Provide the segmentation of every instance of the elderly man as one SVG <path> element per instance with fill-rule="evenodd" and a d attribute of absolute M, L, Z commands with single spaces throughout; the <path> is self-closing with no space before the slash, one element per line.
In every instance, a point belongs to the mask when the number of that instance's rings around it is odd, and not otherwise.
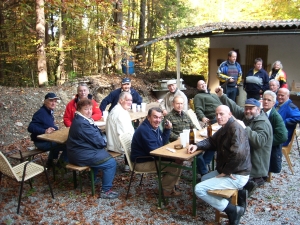
<path fill-rule="evenodd" d="M 207 89 L 207 85 L 204 80 L 199 80 L 197 84 L 197 88 L 199 92 L 194 96 L 194 104 L 195 112 L 198 118 L 198 120 L 203 121 L 201 122 L 206 123 L 210 122 L 212 124 L 216 122 L 215 113 L 216 108 L 220 105 L 222 104 L 219 99 L 217 95 L 213 94 L 210 94 L 208 90 Z"/>
<path fill-rule="evenodd" d="M 287 141 L 283 144 L 283 146 L 287 146 L 291 140 L 292 135 L 296 126 L 300 121 L 300 112 L 297 106 L 293 104 L 293 103 L 289 98 L 290 93 L 288 89 L 286 88 L 280 88 L 278 91 L 277 95 L 277 99 L 278 103 L 276 103 L 275 107 L 276 109 L 283 119 L 286 127 L 288 131 L 288 137 Z"/>
<path fill-rule="evenodd" d="M 240 84 L 242 76 L 242 70 L 240 64 L 236 61 L 237 57 L 237 53 L 234 51 L 230 51 L 228 54 L 228 60 L 221 63 L 218 69 L 217 74 L 218 77 L 221 83 L 223 83 L 228 82 L 224 85 L 226 85 L 226 93 L 228 97 L 234 101 L 236 100 L 236 96 L 238 95 L 238 85 Z"/>
<path fill-rule="evenodd" d="M 100 110 L 104 112 L 107 106 L 107 105 L 111 104 L 108 111 L 110 112 L 117 104 L 119 99 L 119 94 L 120 96 L 121 92 L 129 92 L 132 96 L 132 103 L 137 103 L 135 104 L 140 105 L 142 102 L 142 98 L 138 93 L 137 91 L 132 88 L 131 87 L 131 82 L 130 78 L 126 78 L 128 77 L 124 78 L 123 78 L 121 82 L 121 88 L 119 88 L 111 92 L 110 93 L 108 96 L 103 99 L 100 105 Z"/>
<path fill-rule="evenodd" d="M 137 129 L 134 134 L 132 141 L 131 148 L 131 161 L 137 162 L 136 169 L 140 171 L 155 171 L 156 169 L 155 163 L 151 158 L 146 156 L 151 156 L 150 152 L 167 144 L 170 136 L 170 129 L 172 128 L 172 124 L 169 120 L 163 132 L 158 128 L 161 122 L 163 117 L 162 110 L 157 107 L 149 109 L 147 117 Z M 162 185 L 164 197 L 176 197 L 181 196 L 181 193 L 174 190 L 174 188 L 176 183 L 179 179 L 181 173 L 181 169 L 171 167 L 167 167 L 162 170 L 167 172 L 162 179 Z"/>
<path fill-rule="evenodd" d="M 179 138 L 179 134 L 183 132 L 184 129 L 190 129 L 191 127 L 194 128 L 194 125 L 190 118 L 183 110 L 184 98 L 183 100 L 182 96 L 175 96 L 173 100 L 173 107 L 172 111 L 168 114 L 167 113 L 166 119 L 170 121 L 172 124 L 172 126 L 169 141 L 172 142 L 178 139 Z"/>
<path fill-rule="evenodd" d="M 86 83 L 79 83 L 77 90 L 77 93 L 74 99 L 73 99 L 67 104 L 64 115 L 64 123 L 66 127 L 70 127 L 75 116 L 75 113 L 77 109 L 77 103 L 82 99 L 91 99 L 93 104 L 92 111 L 92 118 L 95 120 L 100 120 L 102 117 L 102 113 L 99 108 L 98 103 L 93 99 L 91 94 L 89 94 L 89 89 Z"/>
<path fill-rule="evenodd" d="M 223 93 L 223 89 L 220 87 L 215 90 L 220 99 L 223 104 L 228 105 L 232 113 L 237 119 L 242 120 L 242 125 L 245 129 L 248 135 L 250 145 L 251 157 L 252 168 L 250 174 L 251 180 L 245 187 L 248 191 L 250 196 L 255 188 L 264 184 L 265 180 L 264 179 L 268 174 L 273 137 L 272 127 L 265 113 L 261 111 L 260 107 L 260 103 L 258 100 L 251 98 L 246 100 L 244 108 L 240 107 Z"/>
<path fill-rule="evenodd" d="M 269 77 L 267 72 L 262 68 L 263 60 L 260 58 L 256 58 L 254 61 L 254 68 L 250 69 L 245 78 L 244 84 L 244 88 L 247 94 L 247 99 L 249 98 L 253 98 L 259 100 L 261 94 L 262 96 L 263 92 L 269 89 Z"/>
<path fill-rule="evenodd" d="M 28 130 L 31 134 L 31 139 L 34 143 L 37 148 L 44 151 L 50 151 L 46 165 L 48 169 L 53 166 L 53 159 L 57 159 L 60 151 L 62 151 L 59 162 L 65 161 L 66 163 L 67 161 L 66 145 L 60 145 L 54 142 L 44 141 L 37 138 L 38 135 L 45 134 L 49 134 L 59 129 L 55 124 L 54 118 L 53 113 L 54 115 L 54 110 L 57 104 L 58 97 L 53 93 L 46 94 L 43 106 L 33 115 L 32 120 L 28 126 Z"/>
<path fill-rule="evenodd" d="M 217 123 L 222 126 L 214 135 L 197 143 L 197 145 L 190 145 L 187 153 L 192 153 L 198 149 L 206 151 L 217 151 L 217 158 L 216 169 L 202 177 L 202 182 L 196 185 L 195 190 L 195 194 L 200 198 L 218 210 L 226 213 L 230 224 L 239 225 L 240 217 L 244 214 L 247 204 L 247 192 L 244 192 L 244 195 L 239 196 L 238 206 L 232 205 L 228 199 L 214 196 L 207 193 L 208 190 L 227 189 L 241 189 L 248 181 L 251 168 L 250 149 L 247 132 L 232 116 L 229 108 L 224 105 L 219 105 L 216 110 Z"/>
<path fill-rule="evenodd" d="M 286 141 L 288 137 L 287 135 L 288 133 L 283 120 L 279 113 L 278 113 L 274 107 L 274 106 L 276 102 L 276 95 L 273 91 L 268 90 L 264 92 L 263 97 L 263 110 L 266 114 L 267 115 L 272 126 L 273 132 L 273 140 L 270 161 L 269 172 L 275 173 L 279 173 L 281 171 L 282 157 L 282 144 Z"/>
<path fill-rule="evenodd" d="M 128 92 L 121 92 L 120 96 L 119 97 L 119 101 L 116 106 L 112 109 L 108 116 L 106 124 L 107 147 L 108 150 L 121 153 L 124 153 L 124 151 L 119 140 L 119 135 L 126 133 L 134 134 L 134 128 L 133 128 L 130 115 L 128 111 L 131 107 L 132 101 L 132 95 Z M 126 158 L 126 156 L 124 156 L 125 162 L 125 167 L 124 171 L 129 171 L 129 167 Z"/>
<path fill-rule="evenodd" d="M 188 101 L 186 95 L 181 91 L 177 88 L 176 80 L 172 79 L 167 82 L 167 86 L 169 90 L 169 91 L 165 96 L 161 102 L 159 106 L 162 110 L 163 111 L 163 115 L 165 116 L 173 109 L 173 105 L 172 102 L 175 96 L 182 96 L 182 97 L 184 100 L 183 110 L 186 111 L 188 110 Z"/>
<path fill-rule="evenodd" d="M 278 80 L 272 79 L 269 81 L 269 89 L 276 94 L 277 94 L 279 87 L 280 89 L 280 84 Z"/>

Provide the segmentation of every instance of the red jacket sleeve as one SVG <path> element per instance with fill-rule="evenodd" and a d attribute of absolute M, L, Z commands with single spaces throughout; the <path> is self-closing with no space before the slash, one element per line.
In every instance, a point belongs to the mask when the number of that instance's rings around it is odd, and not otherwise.
<path fill-rule="evenodd" d="M 65 126 L 68 127 L 70 127 L 75 116 L 75 110 L 76 112 L 75 103 L 74 99 L 72 100 L 67 104 L 63 118 Z"/>
<path fill-rule="evenodd" d="M 102 113 L 100 109 L 99 110 L 99 106 L 97 102 L 93 99 L 92 102 L 93 102 L 92 117 L 95 121 L 100 120 L 102 117 Z"/>

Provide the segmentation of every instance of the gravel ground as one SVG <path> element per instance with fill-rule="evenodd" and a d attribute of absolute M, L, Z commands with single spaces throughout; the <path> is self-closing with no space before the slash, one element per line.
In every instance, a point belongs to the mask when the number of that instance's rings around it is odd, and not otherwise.
<path fill-rule="evenodd" d="M 138 186 L 140 175 L 136 176 L 131 188 L 129 200 L 125 200 L 129 179 L 129 174 L 122 172 L 124 166 L 123 159 L 119 156 L 117 174 L 114 183 L 114 190 L 120 192 L 120 197 L 114 200 L 98 199 L 99 190 L 94 198 L 91 195 L 91 190 L 87 174 L 83 176 L 83 193 L 80 193 L 79 188 L 73 190 L 72 176 L 71 172 L 59 174 L 55 182 L 51 173 L 50 174 L 51 181 L 54 191 L 55 199 L 51 198 L 44 176 L 35 179 L 34 190 L 30 190 L 30 186 L 26 184 L 21 205 L 20 215 L 16 214 L 18 190 L 16 183 L 12 182 L 7 178 L 2 179 L 0 202 L 0 224 L 121 224 L 214 224 L 214 210 L 200 199 L 197 200 L 197 217 L 191 216 L 192 198 L 191 180 L 187 178 L 182 179 L 179 186 L 180 190 L 183 194 L 182 198 L 170 199 L 167 205 L 160 209 L 157 208 L 157 199 L 152 190 L 157 187 L 157 181 L 155 176 L 148 176 L 144 178 L 142 187 Z M 280 174 L 273 174 L 273 179 L 271 183 L 267 183 L 262 187 L 257 189 L 250 198 L 246 214 L 241 218 L 241 224 L 249 224 L 253 225 L 266 224 L 299 224 L 300 219 L 299 178 L 299 154 L 295 141 L 291 155 L 291 159 L 295 175 L 292 175 L 284 158 L 283 161 L 283 168 Z M 191 176 L 190 172 L 182 173 L 187 177 Z M 222 225 L 227 223 L 227 219 L 222 219 Z"/>

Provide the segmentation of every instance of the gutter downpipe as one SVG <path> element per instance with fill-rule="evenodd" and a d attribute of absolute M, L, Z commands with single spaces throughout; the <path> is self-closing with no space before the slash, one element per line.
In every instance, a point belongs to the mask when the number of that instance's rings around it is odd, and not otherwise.
<path fill-rule="evenodd" d="M 180 41 L 177 37 L 176 40 L 176 55 L 177 61 L 176 65 L 177 75 L 177 87 L 180 91 Z"/>

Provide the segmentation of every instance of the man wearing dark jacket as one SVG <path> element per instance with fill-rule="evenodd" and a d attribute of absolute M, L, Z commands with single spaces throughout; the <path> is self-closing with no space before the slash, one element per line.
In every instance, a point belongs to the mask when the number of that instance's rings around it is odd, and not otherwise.
<path fill-rule="evenodd" d="M 263 60 L 260 58 L 256 58 L 254 61 L 254 68 L 250 69 L 245 78 L 244 87 L 245 90 L 247 94 L 247 99 L 249 98 L 253 98 L 259 100 L 261 94 L 262 96 L 263 92 L 269 89 L 269 77 L 267 72 L 262 68 Z"/>
<path fill-rule="evenodd" d="M 31 139 L 34 143 L 37 148 L 44 151 L 50 151 L 46 165 L 49 168 L 53 166 L 53 159 L 57 159 L 60 151 L 62 151 L 61 157 L 60 157 L 62 161 L 67 161 L 66 149 L 65 145 L 60 145 L 54 142 L 44 141 L 37 138 L 38 135 L 45 134 L 49 134 L 59 129 L 55 124 L 54 118 L 53 113 L 54 115 L 54 110 L 57 104 L 58 97 L 53 93 L 48 93 L 45 97 L 44 103 L 42 107 L 33 115 L 32 120 L 28 126 L 28 130 L 31 134 Z"/>
<path fill-rule="evenodd" d="M 100 109 L 102 112 L 106 110 L 107 105 L 111 104 L 109 109 L 108 111 L 110 112 L 118 102 L 120 93 L 124 91 L 129 92 L 132 96 L 132 103 L 136 103 L 137 105 L 141 105 L 142 101 L 142 97 L 139 95 L 137 91 L 132 88 L 131 87 L 131 82 L 130 78 L 123 78 L 121 84 L 121 88 L 119 88 L 111 92 L 110 93 L 108 96 L 103 99 L 100 105 Z"/>
<path fill-rule="evenodd" d="M 244 213 L 246 205 L 247 193 L 246 191 L 244 196 L 238 196 L 241 197 L 238 206 L 231 204 L 228 199 L 213 196 L 207 193 L 208 190 L 227 189 L 240 189 L 247 183 L 251 169 L 250 148 L 247 133 L 243 127 L 232 117 L 229 107 L 224 105 L 219 105 L 216 110 L 217 123 L 222 126 L 214 135 L 197 143 L 197 145 L 190 145 L 188 151 L 190 154 L 199 149 L 206 151 L 217 151 L 216 170 L 213 171 L 207 174 L 202 177 L 202 182 L 196 185 L 195 190 L 196 195 L 203 200 L 218 210 L 223 211 L 227 214 L 230 224 L 235 225 L 239 224 L 240 218 Z"/>

